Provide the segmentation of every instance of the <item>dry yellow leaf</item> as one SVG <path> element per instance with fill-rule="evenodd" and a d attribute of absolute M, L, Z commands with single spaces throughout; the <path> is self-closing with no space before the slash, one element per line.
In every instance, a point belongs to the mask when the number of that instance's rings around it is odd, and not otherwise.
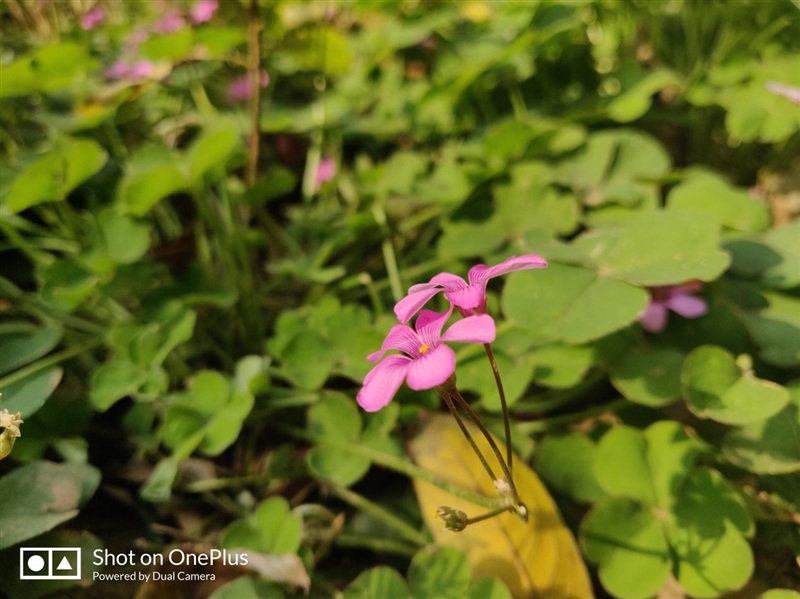
<path fill-rule="evenodd" d="M 525 463 L 517 458 L 514 462 L 514 478 L 519 494 L 529 511 L 528 523 L 524 523 L 515 515 L 507 512 L 497 517 L 471 525 L 461 532 L 448 531 L 436 514 L 437 507 L 444 505 L 460 509 L 471 517 L 484 513 L 487 509 L 459 498 L 425 481 L 414 479 L 414 485 L 425 520 L 437 543 L 458 547 L 467 554 L 474 577 L 496 576 L 506 583 L 515 599 L 594 599 L 588 574 L 572 535 L 563 523 L 554 502 L 537 476 Z M 489 497 L 498 497 L 494 486 L 451 415 L 437 414 L 431 416 L 411 445 L 411 455 L 418 465 L 458 486 Z M 497 464 L 488 444 L 474 426 L 470 430 L 483 454 L 491 457 L 490 464 Z"/>

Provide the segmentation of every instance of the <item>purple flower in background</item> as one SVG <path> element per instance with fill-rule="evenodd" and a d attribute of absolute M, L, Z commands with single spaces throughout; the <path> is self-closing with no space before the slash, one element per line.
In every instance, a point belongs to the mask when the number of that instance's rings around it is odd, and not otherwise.
<path fill-rule="evenodd" d="M 315 183 L 315 190 L 319 190 L 323 184 L 332 179 L 336 173 L 336 165 L 335 160 L 331 157 L 322 157 L 318 166 Z"/>
<path fill-rule="evenodd" d="M 105 17 L 104 11 L 99 7 L 95 7 L 84 14 L 81 18 L 81 28 L 88 31 L 92 29 L 103 21 Z"/>
<path fill-rule="evenodd" d="M 459 276 L 449 273 L 441 273 L 435 276 L 427 283 L 415 285 L 409 288 L 407 296 L 395 305 L 394 311 L 399 320 L 404 323 L 409 321 L 431 298 L 443 291 L 446 298 L 455 305 L 464 316 L 476 313 L 486 313 L 486 285 L 489 279 L 518 270 L 541 268 L 547 267 L 547 262 L 539 255 L 524 255 L 517 257 L 511 257 L 493 267 L 480 264 L 471 268 L 468 274 L 469 284 Z"/>
<path fill-rule="evenodd" d="M 191 10 L 191 20 L 193 24 L 198 24 L 210 21 L 213 15 L 219 8 L 219 4 L 217 0 L 198 0 L 193 6 Z"/>
<path fill-rule="evenodd" d="M 250 82 L 249 75 L 243 75 L 232 80 L 228 87 L 227 94 L 228 103 L 233 104 L 247 100 L 251 97 L 252 93 Z M 261 69 L 259 73 L 259 83 L 261 88 L 267 87 L 270 82 L 269 73 L 265 70 Z"/>
<path fill-rule="evenodd" d="M 124 61 L 118 61 L 111 66 L 106 73 L 106 78 L 112 80 L 123 79 L 132 82 L 136 82 L 149 76 L 154 72 L 154 65 L 149 61 L 144 60 L 131 63 Z"/>
<path fill-rule="evenodd" d="M 766 83 L 766 89 L 773 93 L 784 97 L 794 103 L 800 105 L 800 88 L 790 86 L 776 82 L 771 81 Z"/>
<path fill-rule="evenodd" d="M 416 322 L 415 329 L 405 325 L 395 325 L 387 335 L 380 350 L 367 357 L 370 362 L 379 362 L 367 375 L 357 398 L 358 404 L 367 411 L 372 412 L 380 410 L 390 402 L 404 381 L 414 390 L 431 389 L 446 382 L 455 371 L 456 357 L 452 349 L 442 342 L 447 341 L 469 343 L 489 343 L 494 340 L 496 332 L 495 323 L 489 315 L 470 316 L 455 323 L 442 335 L 442 330 L 452 311 L 452 305 L 447 312 L 439 313 L 427 310 L 422 311 Z M 392 349 L 404 352 L 383 358 L 386 351 Z"/>
<path fill-rule="evenodd" d="M 167 13 L 152 25 L 152 29 L 154 32 L 163 34 L 176 32 L 184 27 L 185 21 L 181 14 L 174 10 L 169 10 Z"/>
<path fill-rule="evenodd" d="M 672 310 L 683 317 L 693 319 L 704 315 L 708 309 L 707 303 L 702 299 L 691 294 L 702 289 L 702 282 L 690 282 L 679 285 L 650 288 L 651 299 L 650 303 L 638 319 L 644 329 L 652 333 L 657 333 L 663 330 L 666 326 L 668 318 L 668 311 Z"/>

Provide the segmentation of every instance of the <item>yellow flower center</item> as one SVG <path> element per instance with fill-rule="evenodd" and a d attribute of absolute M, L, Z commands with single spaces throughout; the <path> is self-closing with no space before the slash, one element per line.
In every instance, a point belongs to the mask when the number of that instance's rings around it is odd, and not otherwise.
<path fill-rule="evenodd" d="M 419 348 L 420 355 L 421 354 L 423 354 L 427 352 L 430 348 L 428 344 L 425 344 Z"/>

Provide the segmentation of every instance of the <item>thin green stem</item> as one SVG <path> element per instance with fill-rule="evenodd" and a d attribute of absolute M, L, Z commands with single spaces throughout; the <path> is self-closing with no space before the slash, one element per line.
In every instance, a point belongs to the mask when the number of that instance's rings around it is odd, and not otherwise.
<path fill-rule="evenodd" d="M 509 473 L 513 475 L 513 454 L 511 438 L 511 433 L 508 407 L 505 394 L 504 389 L 495 358 L 490 343 L 485 343 L 484 346 L 487 356 L 491 365 L 500 399 L 504 423 L 504 430 L 506 445 L 506 457 Z"/>
<path fill-rule="evenodd" d="M 384 508 L 364 497 L 346 488 L 326 480 L 327 487 L 338 497 L 350 505 L 371 515 L 396 531 L 402 537 L 407 541 L 418 546 L 423 546 L 428 542 L 423 534 Z"/>
<path fill-rule="evenodd" d="M 528 422 L 522 422 L 517 425 L 517 429 L 527 435 L 528 434 L 544 432 L 593 417 L 603 413 L 613 411 L 627 404 L 628 399 L 618 399 L 607 404 L 592 407 L 583 411 L 545 419 Z"/>
<path fill-rule="evenodd" d="M 338 439 L 313 434 L 303 429 L 279 424 L 275 424 L 272 428 L 316 444 L 324 444 L 340 450 L 364 457 L 378 465 L 413 478 L 423 480 L 453 495 L 471 503 L 492 509 L 499 507 L 499 502 L 454 485 L 430 472 L 406 460 L 384 453 L 363 445 Z"/>
<path fill-rule="evenodd" d="M 443 399 L 450 410 L 453 416 L 460 428 L 463 434 L 470 444 L 474 452 L 477 456 L 493 482 L 497 478 L 485 457 L 478 447 L 469 431 L 460 416 L 448 392 L 444 390 L 438 390 L 440 395 Z"/>
<path fill-rule="evenodd" d="M 375 204 L 372 209 L 374 217 L 383 230 L 384 234 L 384 239 L 382 243 L 382 251 L 386 267 L 390 285 L 395 302 L 401 301 L 403 295 L 402 284 L 397 260 L 388 224 L 388 217 L 382 205 Z"/>
<path fill-rule="evenodd" d="M 507 511 L 513 511 L 513 508 L 507 507 L 502 507 L 474 517 L 468 518 L 466 521 L 466 525 L 474 524 L 475 523 L 486 520 L 501 514 Z"/>
<path fill-rule="evenodd" d="M 515 484 L 507 465 L 500 451 L 491 434 L 460 393 L 455 389 L 454 396 L 456 400 L 467 413 L 475 424 L 481 431 L 484 436 L 491 447 L 503 471 L 505 477 L 508 483 L 514 500 L 517 505 L 521 503 Z"/>
<path fill-rule="evenodd" d="M 94 339 L 89 341 L 50 355 L 42 359 L 32 363 L 5 376 L 0 379 L 0 388 L 4 388 L 17 382 L 33 374 L 72 358 L 92 349 L 101 344 L 101 339 Z"/>

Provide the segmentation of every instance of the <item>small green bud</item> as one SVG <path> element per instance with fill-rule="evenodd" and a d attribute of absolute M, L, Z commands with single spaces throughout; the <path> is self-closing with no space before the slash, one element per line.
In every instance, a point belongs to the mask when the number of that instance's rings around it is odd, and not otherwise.
<path fill-rule="evenodd" d="M 3 409 L 0 413 L 0 461 L 9 455 L 17 438 L 21 436 L 19 425 L 23 423 L 19 412 L 13 415 L 9 413 L 7 409 Z"/>
<path fill-rule="evenodd" d="M 466 514 L 462 511 L 448 506 L 440 506 L 437 510 L 437 516 L 441 518 L 444 522 L 447 530 L 458 532 L 462 531 L 466 528 L 468 519 Z"/>

